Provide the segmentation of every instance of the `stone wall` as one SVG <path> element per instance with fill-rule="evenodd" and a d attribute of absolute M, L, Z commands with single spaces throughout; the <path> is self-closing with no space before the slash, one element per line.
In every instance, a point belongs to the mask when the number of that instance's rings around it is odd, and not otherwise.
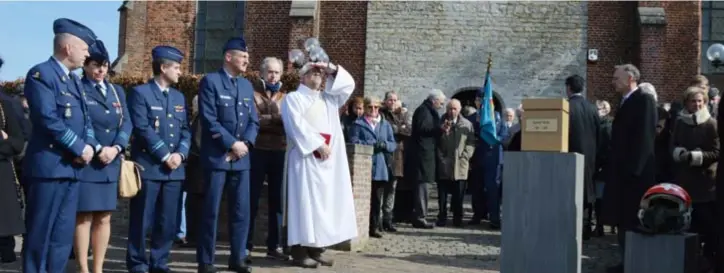
<path fill-rule="evenodd" d="M 425 98 L 429 89 L 438 87 L 451 97 L 457 90 L 468 87 L 482 86 L 487 64 L 488 53 L 492 53 L 493 61 L 492 74 L 495 90 L 500 93 L 507 105 L 517 105 L 524 96 L 559 96 L 564 93 L 564 78 L 574 73 L 586 77 L 587 23 L 587 2 L 466 2 L 372 1 L 368 3 L 367 22 L 367 43 L 365 77 L 365 93 L 381 96 L 388 90 L 396 90 L 403 95 L 403 100 L 415 107 Z"/>

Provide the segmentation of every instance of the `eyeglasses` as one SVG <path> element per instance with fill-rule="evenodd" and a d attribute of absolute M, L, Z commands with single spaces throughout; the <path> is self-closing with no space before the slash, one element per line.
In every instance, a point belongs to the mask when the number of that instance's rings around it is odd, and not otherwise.
<path fill-rule="evenodd" d="M 368 105 L 367 108 L 370 109 L 379 109 L 380 107 L 376 105 Z"/>

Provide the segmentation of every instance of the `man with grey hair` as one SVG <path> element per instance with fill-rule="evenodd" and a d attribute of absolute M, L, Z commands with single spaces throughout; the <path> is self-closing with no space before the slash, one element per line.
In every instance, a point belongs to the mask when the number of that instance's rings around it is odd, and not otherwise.
<path fill-rule="evenodd" d="M 441 133 L 450 128 L 450 124 L 443 126 L 438 112 L 443 106 L 446 98 L 444 93 L 438 89 L 434 89 L 429 92 L 427 99 L 413 113 L 411 135 L 407 144 L 405 156 L 405 178 L 414 184 L 414 203 L 412 219 L 413 227 L 429 229 L 434 227 L 425 220 L 427 214 L 428 198 L 428 185 L 436 181 L 436 157 L 435 153 L 437 146 L 437 140 Z"/>
<path fill-rule="evenodd" d="M 638 85 L 639 89 L 641 89 L 641 91 L 652 96 L 656 102 L 658 99 L 657 93 L 654 86 L 651 83 L 645 82 Z"/>
<path fill-rule="evenodd" d="M 606 183 L 603 196 L 604 202 L 602 222 L 606 225 L 618 226 L 619 243 L 622 252 L 625 248 L 625 232 L 634 229 L 640 224 L 637 215 L 641 197 L 647 189 L 655 184 L 654 140 L 656 135 L 657 113 L 656 103 L 653 97 L 645 94 L 637 84 L 640 78 L 640 71 L 633 64 L 626 64 L 616 67 L 613 77 L 613 86 L 623 97 L 620 108 L 617 112 L 612 125 L 610 161 L 610 178 Z M 609 268 L 609 272 L 623 272 L 623 263 Z"/>
<path fill-rule="evenodd" d="M 285 98 L 286 92 L 282 91 L 281 75 L 283 74 L 283 64 L 281 60 L 275 57 L 265 57 L 262 62 L 260 69 L 262 78 L 254 88 L 254 101 L 259 118 L 260 126 L 253 152 L 254 160 L 252 160 L 250 177 L 251 217 L 247 243 L 247 251 L 253 250 L 253 237 L 260 197 L 264 182 L 267 181 L 267 204 L 268 208 L 267 225 L 268 230 L 266 244 L 268 258 L 283 260 L 288 260 L 288 256 L 281 249 L 286 245 L 280 241 L 282 232 L 280 219 L 282 215 L 281 197 L 284 155 L 286 147 L 285 134 L 280 110 L 281 106 L 281 101 Z"/>
<path fill-rule="evenodd" d="M 456 99 L 451 99 L 446 108 L 446 113 L 442 116 L 443 130 L 439 138 L 437 148 L 437 162 L 441 165 L 437 166 L 437 178 L 438 200 L 439 208 L 436 225 L 441 227 L 446 225 L 447 221 L 447 214 L 448 194 L 452 195 L 451 204 L 451 209 L 453 213 L 453 226 L 460 227 L 463 223 L 463 202 L 465 190 L 465 183 L 468 178 L 468 170 L 470 166 L 470 160 L 473 156 L 476 145 L 476 138 L 473 124 L 467 119 L 461 116 L 461 102 Z"/>

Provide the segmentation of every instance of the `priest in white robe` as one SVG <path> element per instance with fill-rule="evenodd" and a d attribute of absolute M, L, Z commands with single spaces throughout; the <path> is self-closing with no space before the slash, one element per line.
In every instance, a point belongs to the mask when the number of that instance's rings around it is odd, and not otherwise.
<path fill-rule="evenodd" d="M 288 142 L 285 173 L 285 213 L 288 241 L 295 265 L 307 268 L 316 268 L 319 264 L 330 267 L 334 261 L 322 256 L 323 248 L 354 238 L 358 235 L 352 189 L 345 144 L 338 112 L 351 95 L 355 87 L 354 78 L 343 68 L 330 63 L 307 63 L 300 71 L 300 85 L 297 91 L 288 94 L 281 107 L 282 119 Z M 322 90 L 322 84 L 326 77 L 326 88 Z"/>

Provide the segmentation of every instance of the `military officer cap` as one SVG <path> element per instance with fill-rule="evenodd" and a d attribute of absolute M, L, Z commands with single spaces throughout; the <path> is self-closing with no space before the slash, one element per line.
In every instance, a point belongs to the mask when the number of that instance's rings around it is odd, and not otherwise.
<path fill-rule="evenodd" d="M 89 58 L 90 60 L 98 62 L 100 64 L 107 62 L 111 62 L 109 60 L 109 56 L 108 52 L 105 47 L 103 42 L 100 40 L 96 40 L 96 41 L 93 45 L 89 47 Z"/>
<path fill-rule="evenodd" d="M 93 45 L 97 38 L 93 31 L 84 25 L 80 23 L 70 19 L 65 18 L 61 18 L 55 20 L 53 24 L 53 30 L 54 34 L 69 34 L 77 37 L 84 41 L 88 46 Z"/>
<path fill-rule="evenodd" d="M 237 50 L 245 52 L 247 52 L 247 48 L 246 43 L 243 37 L 235 37 L 237 38 L 232 38 L 227 41 L 223 49 L 223 52 L 227 52 L 229 50 Z"/>
<path fill-rule="evenodd" d="M 162 45 L 163 46 L 156 46 L 152 51 L 152 58 L 154 62 L 161 59 L 165 59 L 179 63 L 181 63 L 184 57 L 182 52 L 175 47 Z"/>

